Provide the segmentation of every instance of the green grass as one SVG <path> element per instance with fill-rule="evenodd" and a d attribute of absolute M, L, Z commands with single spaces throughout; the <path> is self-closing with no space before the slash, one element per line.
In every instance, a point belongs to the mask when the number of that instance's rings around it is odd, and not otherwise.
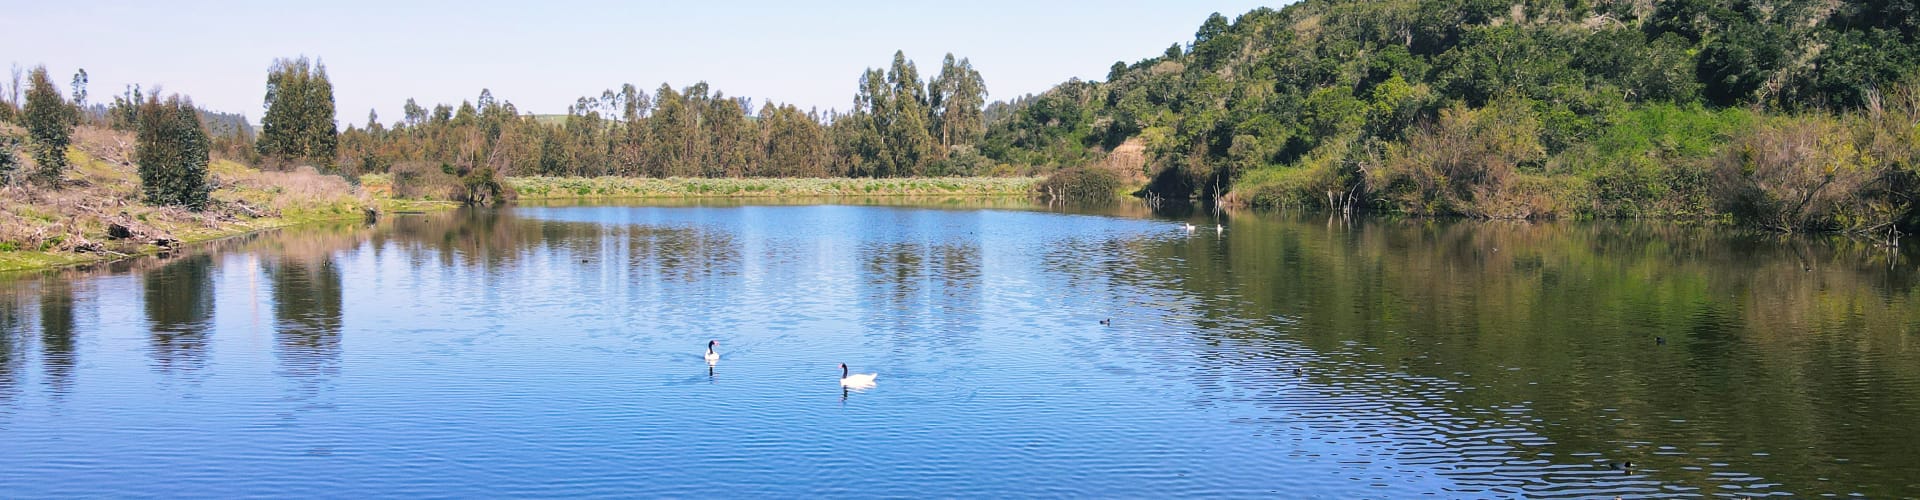
<path fill-rule="evenodd" d="M 1030 196 L 1034 185 L 1041 179 L 1028 177 L 998 178 L 980 177 L 958 178 L 911 178 L 889 179 L 844 178 L 766 179 L 634 178 L 620 177 L 581 178 L 576 177 L 514 177 L 504 180 L 523 200 L 602 198 L 782 197 L 881 196 Z"/>

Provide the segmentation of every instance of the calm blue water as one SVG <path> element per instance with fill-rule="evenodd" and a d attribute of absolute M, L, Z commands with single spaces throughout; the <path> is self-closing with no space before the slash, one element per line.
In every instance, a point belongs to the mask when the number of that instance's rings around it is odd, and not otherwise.
<path fill-rule="evenodd" d="M 141 496 L 709 496 L 1162 497 L 1166 496 L 1465 497 L 1860 493 L 1885 497 L 1919 493 L 1920 433 L 1920 313 L 1914 312 L 1912 263 L 1836 243 L 1768 246 L 1743 237 L 1588 227 L 1347 223 L 1250 215 L 1187 234 L 1176 220 L 1127 209 L 1081 212 L 822 205 L 818 206 L 536 207 L 393 218 L 377 225 L 304 228 L 233 241 L 185 255 L 15 280 L 0 298 L 0 497 Z M 849 393 L 837 385 L 839 363 L 879 375 L 877 388 Z M 700 358 L 707 340 L 719 340 L 723 359 L 711 368 Z"/>

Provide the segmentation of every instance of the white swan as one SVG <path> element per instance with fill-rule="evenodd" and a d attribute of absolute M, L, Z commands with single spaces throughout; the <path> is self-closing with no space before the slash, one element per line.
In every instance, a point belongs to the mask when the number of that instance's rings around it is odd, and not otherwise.
<path fill-rule="evenodd" d="M 710 340 L 705 353 L 704 356 L 705 361 L 710 365 L 716 364 L 720 357 L 720 355 L 714 350 L 717 345 L 717 340 Z"/>
<path fill-rule="evenodd" d="M 854 388 L 872 388 L 875 384 L 876 373 L 860 374 L 850 374 L 847 364 L 841 363 L 839 367 L 843 370 L 843 375 L 840 379 L 840 383 L 843 387 Z"/>
<path fill-rule="evenodd" d="M 1190 223 L 1183 223 L 1183 227 L 1186 232 L 1190 233 L 1194 232 L 1196 228 Z"/>
<path fill-rule="evenodd" d="M 1216 233 L 1217 235 L 1225 233 L 1224 232 L 1224 226 L 1220 224 L 1216 224 Z"/>

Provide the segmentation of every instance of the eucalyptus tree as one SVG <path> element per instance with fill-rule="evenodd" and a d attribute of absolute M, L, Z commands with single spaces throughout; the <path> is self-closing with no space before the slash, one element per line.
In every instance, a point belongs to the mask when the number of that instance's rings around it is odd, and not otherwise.
<path fill-rule="evenodd" d="M 40 168 L 33 176 L 46 185 L 57 185 L 67 164 L 66 152 L 77 120 L 77 110 L 61 97 L 44 66 L 39 66 L 30 71 L 23 121 L 29 134 L 31 154 Z"/>
<path fill-rule="evenodd" d="M 332 165 L 338 144 L 338 133 L 332 87 L 324 65 L 300 56 L 293 59 L 276 59 L 270 68 L 265 99 L 266 110 L 261 119 L 261 132 L 256 146 L 261 155 L 281 161 L 304 161 L 326 166 Z"/>
<path fill-rule="evenodd" d="M 191 101 L 174 94 L 163 101 L 151 95 L 139 110 L 135 152 L 144 199 L 148 204 L 178 206 L 196 210 L 204 209 L 209 200 L 208 166 L 210 159 L 210 138 Z"/>

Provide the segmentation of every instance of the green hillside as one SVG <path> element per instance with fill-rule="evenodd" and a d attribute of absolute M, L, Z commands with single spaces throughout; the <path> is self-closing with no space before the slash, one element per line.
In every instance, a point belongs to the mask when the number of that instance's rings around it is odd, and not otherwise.
<path fill-rule="evenodd" d="M 1261 206 L 1296 206 L 1488 217 L 1721 217 L 1780 230 L 1881 231 L 1894 225 L 1914 229 L 1915 149 L 1920 103 L 1910 79 L 1920 65 L 1919 18 L 1913 0 L 1846 2 L 1797 0 L 1528 1 L 1454 0 L 1307 0 L 1286 7 L 1206 20 L 1193 40 L 1136 63 L 1116 63 L 1104 82 L 1073 81 L 996 109 L 982 151 L 993 159 L 1020 164 L 1067 166 L 1090 163 L 1130 139 L 1145 146 L 1152 191 L 1170 197 L 1193 196 Z"/>

